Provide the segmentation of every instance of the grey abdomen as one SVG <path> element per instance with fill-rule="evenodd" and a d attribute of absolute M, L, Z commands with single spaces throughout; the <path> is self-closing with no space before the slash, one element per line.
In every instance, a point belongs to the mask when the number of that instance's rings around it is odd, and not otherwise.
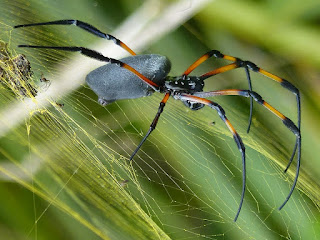
<path fill-rule="evenodd" d="M 91 71 L 86 77 L 86 81 L 90 88 L 98 95 L 100 103 L 104 105 L 120 99 L 132 99 L 151 95 L 154 91 L 154 90 L 133 73 L 128 70 L 113 64 L 108 64 Z M 146 55 L 140 55 L 127 57 L 119 60 L 129 65 L 148 78 L 159 85 L 163 85 L 165 78 L 169 72 L 171 67 L 170 61 L 164 56 L 153 54 Z"/>

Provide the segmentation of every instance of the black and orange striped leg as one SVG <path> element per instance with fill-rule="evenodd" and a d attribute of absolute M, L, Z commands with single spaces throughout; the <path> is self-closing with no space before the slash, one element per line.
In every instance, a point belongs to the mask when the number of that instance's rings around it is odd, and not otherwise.
<path fill-rule="evenodd" d="M 223 59 L 231 61 L 236 62 L 237 58 L 230 56 L 222 54 L 220 51 L 214 50 L 212 50 L 208 52 L 195 61 L 194 63 L 189 66 L 187 70 L 183 73 L 183 76 L 187 76 L 188 75 L 201 64 L 207 60 L 208 59 L 212 57 L 220 59 Z"/>
<path fill-rule="evenodd" d="M 279 207 L 279 210 L 281 210 L 290 198 L 297 183 L 298 178 L 299 174 L 301 158 L 301 135 L 299 127 L 296 126 L 292 121 L 277 110 L 265 101 L 264 101 L 260 95 L 255 92 L 247 90 L 229 89 L 231 90 L 221 90 L 209 92 L 200 92 L 194 93 L 195 96 L 202 97 L 208 97 L 226 95 L 236 95 L 246 97 L 251 97 L 257 102 L 261 105 L 263 106 L 279 118 L 280 118 L 285 126 L 294 133 L 296 137 L 296 141 L 295 146 L 297 146 L 298 151 L 297 162 L 296 176 L 295 176 L 293 184 L 289 193 L 286 199 L 283 204 Z M 297 147 L 295 147 L 294 152 L 296 148 Z"/>
<path fill-rule="evenodd" d="M 151 87 L 156 91 L 159 91 L 159 85 L 155 83 L 130 66 L 127 64 L 116 59 L 111 58 L 107 57 L 96 51 L 87 48 L 81 47 L 69 47 L 49 46 L 44 46 L 24 45 L 18 45 L 18 47 L 33 48 L 52 49 L 66 51 L 74 52 L 78 52 L 86 56 L 103 62 L 107 62 L 111 64 L 115 64 L 130 71 L 134 74 L 136 75 L 143 81 Z"/>
<path fill-rule="evenodd" d="M 244 61 L 238 58 L 223 55 L 225 59 L 227 59 L 235 62 L 231 64 L 222 67 L 209 72 L 200 76 L 200 80 L 205 80 L 207 78 L 223 72 L 224 72 L 237 68 L 242 67 L 246 69 L 248 81 L 249 81 L 249 90 L 252 91 L 250 83 L 251 83 L 250 76 L 248 70 L 253 70 L 251 71 L 257 72 L 279 83 L 283 87 L 287 89 L 292 92 L 296 96 L 297 108 L 297 114 L 298 124 L 297 124 L 300 131 L 301 125 L 301 103 L 299 90 L 296 87 L 286 80 L 266 71 L 265 70 L 260 68 L 255 64 L 249 61 Z M 288 164 L 284 172 L 286 172 L 290 166 L 294 158 L 298 146 L 299 145 L 295 144 L 294 149 Z M 250 116 L 249 121 L 249 125 L 248 130 L 249 130 L 251 122 L 251 116 Z M 252 108 L 252 104 L 250 103 L 251 104 L 250 108 Z M 250 115 L 252 112 L 250 109 Z M 251 100 L 252 102 L 252 98 L 250 95 Z"/>
<path fill-rule="evenodd" d="M 28 24 L 18 25 L 14 26 L 14 28 L 28 27 L 34 26 L 49 25 L 74 25 L 80 28 L 85 30 L 90 33 L 104 39 L 111 40 L 117 45 L 121 47 L 127 51 L 132 55 L 136 55 L 136 53 L 120 40 L 109 34 L 104 33 L 99 30 L 93 26 L 87 23 L 77 20 L 59 20 L 55 21 L 45 22 Z"/>
<path fill-rule="evenodd" d="M 242 156 L 243 175 L 242 182 L 243 180 L 242 187 L 242 191 L 240 203 L 238 209 L 238 210 L 234 219 L 234 221 L 237 221 L 237 219 L 240 213 L 242 206 L 244 198 L 245 191 L 246 185 L 246 170 L 245 151 L 245 147 L 240 136 L 238 134 L 230 122 L 226 117 L 224 109 L 218 104 L 212 101 L 208 100 L 207 99 L 195 96 L 186 94 L 179 93 L 175 95 L 174 96 L 175 99 L 179 99 L 183 101 L 190 101 L 200 103 L 208 106 L 213 109 L 217 111 L 220 117 L 224 122 L 227 126 L 230 131 L 233 135 L 233 137 Z"/>
<path fill-rule="evenodd" d="M 266 71 L 265 70 L 260 68 L 255 64 L 249 61 L 244 61 L 238 58 L 237 58 L 230 56 L 222 55 L 224 56 L 223 58 L 233 61 L 235 61 L 234 63 L 227 65 L 209 72 L 200 76 L 200 79 L 203 80 L 207 78 L 223 72 L 224 72 L 237 68 L 242 67 L 246 69 L 248 75 L 248 70 L 259 73 L 279 83 L 283 87 L 287 89 L 292 92 L 296 96 L 297 108 L 298 129 L 300 130 L 301 126 L 301 103 L 299 90 L 292 84 L 286 80 Z M 298 147 L 297 142 L 294 147 L 294 149 L 290 159 L 284 172 L 286 172 L 290 166 L 293 160 Z M 250 83 L 251 82 L 249 77 L 248 79 Z M 251 120 L 249 120 L 249 123 L 251 123 Z M 250 84 L 249 82 L 249 86 L 250 88 Z M 252 89 L 248 90 L 252 91 Z M 252 99 L 251 95 L 250 98 Z"/>
<path fill-rule="evenodd" d="M 253 71 L 258 72 L 263 75 L 268 77 L 276 81 L 281 84 L 281 86 L 287 89 L 296 95 L 297 106 L 298 126 L 299 132 L 301 128 L 301 106 L 300 93 L 298 89 L 296 87 L 286 80 L 277 76 L 262 69 L 256 66 L 255 64 L 248 62 L 251 67 L 248 67 Z M 298 147 L 298 144 L 296 143 L 291 157 L 284 172 L 286 172 L 290 166 L 294 158 L 296 151 Z"/>
<path fill-rule="evenodd" d="M 250 109 L 249 118 L 248 122 L 247 133 L 249 133 L 252 121 L 253 109 L 253 99 L 254 98 L 250 97 Z M 248 80 L 249 90 L 252 91 L 252 86 L 250 73 L 248 68 L 246 67 L 245 66 L 246 75 Z"/>
<path fill-rule="evenodd" d="M 171 94 L 169 91 L 168 93 L 166 93 L 164 97 L 160 103 L 157 113 L 152 123 L 151 124 L 149 129 L 147 133 L 142 140 L 135 150 L 132 154 L 130 158 L 130 162 L 131 161 L 138 151 L 143 144 L 154 129 L 155 129 L 161 114 L 162 113 L 166 103 L 169 98 Z"/>
<path fill-rule="evenodd" d="M 223 54 L 219 51 L 215 50 L 211 50 L 202 56 L 191 65 L 189 67 L 183 74 L 182 76 L 186 77 L 188 75 L 203 62 L 212 57 L 223 59 L 230 61 L 233 61 L 234 63 L 227 65 L 209 72 L 199 77 L 203 80 L 214 75 L 228 71 L 240 67 L 239 63 L 243 60 L 241 60 L 232 56 L 225 55 Z M 247 133 L 249 133 L 252 121 L 253 104 L 253 100 L 254 99 L 250 98 L 250 113 L 248 123 Z M 246 74 L 248 82 L 249 90 L 252 91 L 252 84 L 251 80 L 250 73 L 247 67 L 244 67 L 245 69 Z"/>

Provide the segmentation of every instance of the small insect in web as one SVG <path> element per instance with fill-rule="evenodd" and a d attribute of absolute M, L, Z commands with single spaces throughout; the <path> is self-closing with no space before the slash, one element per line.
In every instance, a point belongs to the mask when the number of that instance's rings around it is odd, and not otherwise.
<path fill-rule="evenodd" d="M 59 107 L 61 108 L 64 107 L 64 103 L 60 103 L 56 102 L 55 104 Z"/>
<path fill-rule="evenodd" d="M 129 182 L 129 180 L 125 179 L 127 180 L 120 181 L 119 184 L 122 188 L 123 187 L 127 186 L 127 185 Z"/>
<path fill-rule="evenodd" d="M 50 86 L 51 85 L 51 81 L 45 77 L 43 73 L 41 73 L 41 76 L 39 80 L 43 85 L 42 87 L 45 92 Z"/>
<path fill-rule="evenodd" d="M 262 106 L 278 117 L 287 128 L 292 131 L 296 138 L 295 146 L 289 162 L 285 170 L 285 173 L 290 166 L 297 151 L 297 162 L 296 173 L 293 184 L 288 195 L 279 210 L 283 208 L 290 198 L 297 183 L 300 168 L 301 150 L 301 136 L 300 132 L 301 120 L 300 94 L 298 89 L 288 81 L 262 69 L 252 62 L 224 54 L 216 50 L 212 50 L 206 53 L 189 66 L 180 76 L 168 76 L 171 66 L 170 60 L 165 56 L 154 54 L 138 55 L 125 44 L 121 41 L 113 36 L 102 32 L 90 24 L 77 20 L 59 20 L 56 21 L 18 25 L 14 27 L 16 28 L 46 25 L 74 25 L 85 30 L 90 33 L 104 39 L 111 40 L 117 45 L 129 52 L 132 56 L 119 60 L 107 57 L 96 51 L 87 48 L 75 46 L 46 46 L 20 45 L 18 47 L 50 49 L 74 52 L 78 52 L 86 56 L 100 61 L 109 63 L 90 72 L 86 77 L 86 81 L 89 86 L 98 96 L 98 102 L 102 105 L 107 105 L 117 100 L 126 99 L 133 99 L 148 96 L 155 92 L 164 94 L 155 117 L 151 124 L 147 133 L 130 157 L 131 161 L 135 155 L 151 133 L 156 127 L 161 114 L 170 96 L 177 100 L 181 100 L 186 106 L 193 110 L 198 110 L 206 106 L 215 110 L 232 134 L 235 142 L 240 152 L 242 160 L 242 190 L 240 203 L 234 221 L 236 221 L 241 210 L 244 198 L 246 186 L 246 166 L 245 147 L 241 138 L 231 123 L 226 116 L 224 109 L 217 103 L 205 98 L 210 97 L 229 95 L 235 95 L 250 98 L 250 111 L 249 122 L 247 132 L 249 132 L 251 124 L 253 105 L 253 100 Z M 298 121 L 297 125 L 269 104 L 257 93 L 252 90 L 250 71 L 259 73 L 277 82 L 283 87 L 289 90 L 296 96 Z M 238 68 L 244 68 L 248 82 L 248 90 L 230 89 L 212 91 L 204 92 L 205 80 L 218 74 L 232 70 Z M 190 76 L 191 72 L 208 59 L 213 58 L 228 60 L 232 63 L 215 69 L 200 76 Z"/>

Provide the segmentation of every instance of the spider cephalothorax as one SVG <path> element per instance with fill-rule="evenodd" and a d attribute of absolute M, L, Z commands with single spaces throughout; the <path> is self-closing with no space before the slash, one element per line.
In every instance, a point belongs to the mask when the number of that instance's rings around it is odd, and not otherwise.
<path fill-rule="evenodd" d="M 170 90 L 172 93 L 172 95 L 176 95 L 178 93 L 184 93 L 193 94 L 196 92 L 202 92 L 203 90 L 204 85 L 204 81 L 198 77 L 196 76 L 180 76 L 172 77 L 168 76 L 166 81 L 165 82 L 165 88 L 166 90 Z M 193 110 L 198 110 L 204 107 L 204 104 L 193 101 L 187 100 L 183 101 L 183 103 L 188 107 Z"/>
<path fill-rule="evenodd" d="M 250 114 L 247 132 L 249 132 L 252 115 L 252 104 L 254 100 L 279 118 L 287 128 L 291 130 L 296 136 L 296 143 L 290 160 L 285 170 L 286 172 L 292 162 L 297 150 L 298 153 L 296 174 L 294 182 L 288 195 L 279 210 L 287 203 L 292 194 L 297 182 L 300 167 L 301 151 L 301 139 L 300 128 L 301 122 L 300 99 L 299 90 L 288 81 L 262 69 L 250 61 L 244 61 L 238 58 L 223 54 L 216 50 L 212 50 L 203 55 L 187 68 L 187 69 L 181 76 L 173 77 L 168 76 L 171 66 L 169 59 L 164 56 L 154 54 L 138 55 L 125 44 L 113 36 L 102 32 L 91 25 L 77 20 L 60 20 L 51 22 L 28 24 L 15 26 L 15 28 L 45 25 L 75 25 L 99 37 L 114 41 L 113 42 L 129 52 L 132 56 L 120 60 L 109 58 L 96 51 L 82 47 L 37 46 L 25 45 L 18 45 L 20 47 L 54 49 L 64 51 L 79 52 L 84 55 L 97 60 L 110 63 L 91 72 L 87 75 L 86 82 L 98 96 L 99 101 L 103 106 L 117 100 L 143 97 L 149 96 L 154 92 L 165 93 L 164 97 L 161 102 L 155 117 L 147 133 L 133 153 L 130 158 L 131 161 L 147 138 L 155 128 L 159 118 L 170 96 L 177 100 L 181 100 L 186 106 L 194 110 L 198 110 L 206 106 L 216 110 L 222 120 L 231 132 L 241 154 L 243 171 L 242 188 L 241 200 L 234 221 L 238 218 L 242 205 L 244 197 L 246 182 L 246 173 L 245 148 L 241 138 L 236 131 L 226 116 L 225 112 L 221 106 L 213 101 L 206 99 L 208 97 L 227 95 L 236 95 L 250 98 Z M 257 93 L 252 91 L 250 70 L 261 74 L 279 83 L 283 87 L 287 89 L 297 96 L 298 122 L 297 127 L 292 121 L 270 105 Z M 248 80 L 249 90 L 244 90 L 232 89 L 203 92 L 204 80 L 213 76 L 237 68 L 244 68 Z M 212 57 L 231 61 L 232 63 L 215 69 L 200 76 L 189 76 L 190 73 L 202 63 Z"/>

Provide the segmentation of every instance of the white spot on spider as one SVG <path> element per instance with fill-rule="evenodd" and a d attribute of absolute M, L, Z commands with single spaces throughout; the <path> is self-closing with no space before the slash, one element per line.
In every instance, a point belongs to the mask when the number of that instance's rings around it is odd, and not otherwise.
<path fill-rule="evenodd" d="M 195 82 L 191 81 L 187 84 L 192 88 L 190 89 L 194 89 L 196 84 Z"/>

